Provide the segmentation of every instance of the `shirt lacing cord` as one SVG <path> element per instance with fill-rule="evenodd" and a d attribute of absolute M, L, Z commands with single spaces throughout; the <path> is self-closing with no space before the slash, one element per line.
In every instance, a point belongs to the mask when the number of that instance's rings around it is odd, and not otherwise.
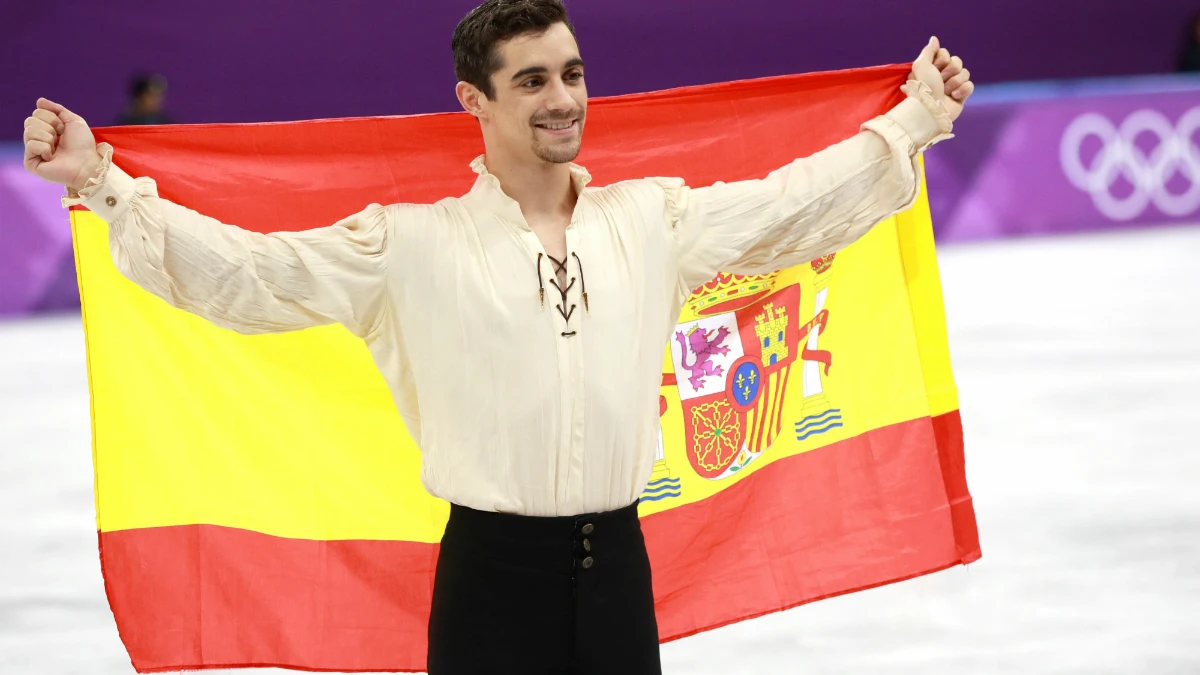
<path fill-rule="evenodd" d="M 575 286 L 576 277 L 571 277 L 564 288 L 558 281 L 558 275 L 561 271 L 566 276 L 568 262 L 567 258 L 561 261 L 548 254 L 539 253 L 537 261 L 537 272 L 539 280 L 539 299 L 541 306 L 545 307 L 545 297 L 544 278 L 542 272 L 542 257 L 548 258 L 554 263 L 555 269 L 550 281 L 560 293 L 560 302 L 556 308 L 569 328 L 569 322 L 577 306 L 573 303 L 567 308 L 567 293 Z M 578 279 L 581 285 L 581 298 L 586 312 L 590 312 L 582 264 L 578 255 L 572 252 L 571 256 L 575 259 L 579 275 Z M 570 337 L 576 335 L 576 331 L 565 331 L 560 334 L 564 337 Z"/>

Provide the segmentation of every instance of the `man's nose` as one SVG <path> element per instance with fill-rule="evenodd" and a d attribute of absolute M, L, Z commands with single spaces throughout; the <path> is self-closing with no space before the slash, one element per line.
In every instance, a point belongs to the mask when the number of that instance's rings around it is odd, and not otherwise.
<path fill-rule="evenodd" d="M 575 102 L 564 83 L 560 80 L 554 80 L 551 85 L 547 102 L 547 107 L 549 110 L 562 112 L 573 110 L 576 106 Z"/>

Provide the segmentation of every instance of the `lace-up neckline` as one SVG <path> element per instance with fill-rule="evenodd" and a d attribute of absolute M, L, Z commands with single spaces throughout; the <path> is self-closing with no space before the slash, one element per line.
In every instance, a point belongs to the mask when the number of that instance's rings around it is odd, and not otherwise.
<path fill-rule="evenodd" d="M 545 308 L 545 278 L 543 274 L 543 258 L 548 258 L 554 269 L 549 281 L 559 293 L 559 302 L 554 306 L 564 321 L 564 330 L 560 333 L 564 337 L 571 337 L 576 335 L 576 331 L 571 329 L 571 320 L 574 315 L 577 305 L 573 302 L 568 305 L 569 299 L 569 293 L 575 286 L 578 279 L 580 286 L 580 296 L 585 312 L 589 312 L 588 298 L 581 259 L 573 251 L 569 256 L 575 260 L 578 277 L 572 276 L 568 277 L 569 257 L 560 260 L 548 254 L 539 253 L 537 260 L 537 272 L 539 283 L 539 303 Z"/>

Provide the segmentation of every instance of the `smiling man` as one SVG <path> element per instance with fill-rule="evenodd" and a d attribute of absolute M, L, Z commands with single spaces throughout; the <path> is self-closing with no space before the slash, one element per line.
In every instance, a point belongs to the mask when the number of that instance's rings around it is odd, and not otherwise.
<path fill-rule="evenodd" d="M 83 118 L 43 98 L 25 124 L 25 163 L 29 172 L 69 187 L 65 205 L 82 203 L 109 223 L 113 260 L 124 275 L 167 302 L 236 332 L 265 333 L 340 323 L 366 342 L 422 455 L 422 480 L 428 491 L 452 504 L 437 566 L 429 631 L 429 672 L 435 675 L 490 673 L 659 673 L 659 653 L 650 568 L 637 514 L 638 498 L 650 478 L 657 442 L 657 401 L 663 351 L 688 293 L 720 271 L 757 275 L 807 262 L 854 242 L 879 222 L 911 205 L 919 192 L 918 153 L 947 137 L 973 87 L 963 66 L 932 39 L 914 63 L 904 101 L 849 139 L 755 180 L 693 188 L 676 178 L 652 178 L 591 188 L 587 171 L 575 163 L 587 121 L 586 71 L 572 26 L 559 0 L 489 0 L 462 19 L 453 36 L 458 100 L 480 123 L 485 152 L 470 165 L 479 176 L 468 194 L 431 204 L 373 205 L 326 228 L 265 236 L 227 225 L 160 198 L 153 179 L 125 174 L 111 145 L 98 145 Z"/>

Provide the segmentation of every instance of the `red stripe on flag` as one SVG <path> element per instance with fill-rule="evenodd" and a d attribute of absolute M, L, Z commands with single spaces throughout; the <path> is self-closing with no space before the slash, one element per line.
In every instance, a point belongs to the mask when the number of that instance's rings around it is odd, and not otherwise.
<path fill-rule="evenodd" d="M 890 426 L 807 453 L 780 460 L 703 501 L 671 509 L 642 519 L 652 558 L 661 639 L 667 641 L 808 602 L 901 580 L 977 559 L 980 555 L 962 459 L 958 412 Z M 102 532 L 99 542 L 108 593 L 122 638 L 139 672 L 278 665 L 301 670 L 416 671 L 424 670 L 428 615 L 438 546 L 411 542 L 295 540 L 207 524 Z"/>
<path fill-rule="evenodd" d="M 161 196 L 226 223 L 261 232 L 302 230 L 329 225 L 373 203 L 428 203 L 467 192 L 475 178 L 467 164 L 484 150 L 476 119 L 464 113 L 254 124 L 220 124 L 96 128 L 97 139 L 114 144 L 114 162 L 131 175 L 155 178 Z M 765 78 L 590 100 L 580 164 L 588 168 L 597 186 L 648 176 L 677 176 L 694 186 L 765 176 L 769 172 L 855 134 L 863 122 L 887 111 L 905 97 L 898 89 L 911 69 L 908 64 L 844 71 Z"/>
<path fill-rule="evenodd" d="M 935 418 L 934 429 L 936 436 L 941 471 L 953 517 L 955 539 L 966 564 L 980 558 L 980 545 L 972 498 L 969 493 L 966 477 L 963 433 L 958 410 Z"/>
<path fill-rule="evenodd" d="M 886 427 L 812 451 L 780 460 L 706 500 L 646 517 L 642 522 L 651 549 L 660 636 L 665 642 L 803 604 L 919 576 L 978 559 L 981 554 L 962 463 L 942 461 L 941 453 L 962 445 L 958 410 L 933 418 L 923 418 Z M 962 484 L 956 505 L 947 503 L 945 493 L 937 494 L 943 484 Z"/>
<path fill-rule="evenodd" d="M 138 672 L 270 666 L 307 670 L 424 671 L 427 626 L 438 545 L 396 541 L 320 541 L 277 537 L 240 529 L 207 525 L 185 525 L 100 533 L 100 550 L 107 591 L 121 637 Z"/>

